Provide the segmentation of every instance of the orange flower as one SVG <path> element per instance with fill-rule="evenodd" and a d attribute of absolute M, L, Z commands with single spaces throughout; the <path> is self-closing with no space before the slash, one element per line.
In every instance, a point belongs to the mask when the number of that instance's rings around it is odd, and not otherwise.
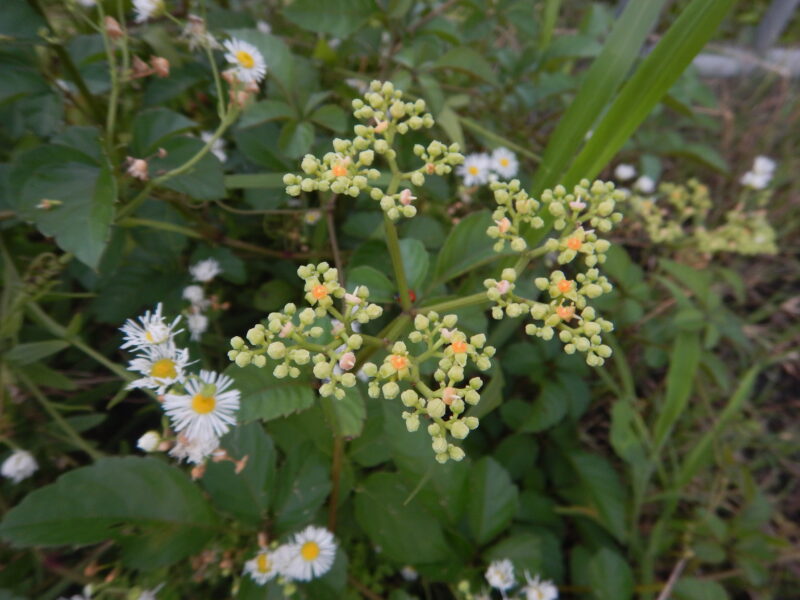
<path fill-rule="evenodd" d="M 326 286 L 321 284 L 314 286 L 311 292 L 314 297 L 319 300 L 327 296 L 329 292 Z"/>
<path fill-rule="evenodd" d="M 558 288 L 561 293 L 567 293 L 572 287 L 572 281 L 567 279 L 562 279 L 564 280 L 559 281 L 557 285 Z"/>
<path fill-rule="evenodd" d="M 450 348 L 454 351 L 453 352 L 458 354 L 467 352 L 468 346 L 465 341 L 456 341 L 451 344 Z"/>
<path fill-rule="evenodd" d="M 390 361 L 393 367 L 397 370 L 401 370 L 407 367 L 409 362 L 407 357 L 400 355 L 394 354 L 390 356 Z"/>
<path fill-rule="evenodd" d="M 339 162 L 332 167 L 332 172 L 335 177 L 339 177 L 346 176 L 348 172 L 347 166 L 343 162 Z"/>
<path fill-rule="evenodd" d="M 571 249 L 576 251 L 580 250 L 583 242 L 577 237 L 572 237 L 567 239 L 566 243 L 567 247 Z"/>
<path fill-rule="evenodd" d="M 574 316 L 575 310 L 575 306 L 562 306 L 564 305 L 556 307 L 556 313 L 558 317 L 565 321 L 571 320 Z"/>

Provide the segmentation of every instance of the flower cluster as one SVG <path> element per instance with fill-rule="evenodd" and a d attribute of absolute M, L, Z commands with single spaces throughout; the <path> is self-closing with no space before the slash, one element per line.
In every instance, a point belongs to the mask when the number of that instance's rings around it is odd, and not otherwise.
<path fill-rule="evenodd" d="M 407 336 L 410 343 L 423 346 L 419 354 L 413 354 L 403 341 L 395 342 L 380 367 L 372 363 L 364 364 L 364 372 L 375 379 L 370 381 L 368 390 L 371 397 L 400 398 L 407 410 L 402 413 L 407 428 L 411 433 L 420 428 L 421 418 L 428 420 L 427 431 L 432 439 L 432 445 L 437 462 L 444 463 L 451 459 L 458 461 L 464 459 L 464 451 L 448 439 L 462 440 L 480 424 L 476 417 L 464 415 L 468 406 L 478 404 L 480 400 L 479 391 L 483 383 L 479 377 L 468 378 L 465 372 L 470 362 L 483 372 L 489 369 L 496 348 L 486 345 L 486 336 L 481 334 L 469 337 L 455 327 L 458 319 L 455 315 L 440 316 L 433 311 L 426 315 L 418 314 L 414 321 L 414 330 Z M 437 369 L 432 373 L 435 384 L 432 388 L 420 379 L 420 366 L 429 359 L 438 359 Z M 401 388 L 406 383 L 406 390 Z"/>
<path fill-rule="evenodd" d="M 131 348 L 138 354 L 130 361 L 128 369 L 142 376 L 129 384 L 128 389 L 138 388 L 154 390 L 177 435 L 174 445 L 154 431 L 148 432 L 139 439 L 138 446 L 147 452 L 171 447 L 170 454 L 180 460 L 184 459 L 200 465 L 219 448 L 219 438 L 235 425 L 240 395 L 239 390 L 231 389 L 232 379 L 224 375 L 202 369 L 198 374 L 188 373 L 189 351 L 176 345 L 175 336 L 182 330 L 176 330 L 180 317 L 168 324 L 162 313 L 162 305 L 158 304 L 154 312 L 147 312 L 135 322 L 129 319 L 121 329 L 125 337 L 122 348 Z M 209 274 L 208 270 L 196 269 L 203 277 Z"/>
<path fill-rule="evenodd" d="M 707 186 L 692 178 L 685 184 L 661 183 L 657 195 L 649 197 L 632 196 L 630 200 L 634 213 L 641 221 L 648 236 L 653 242 L 669 244 L 680 247 L 689 247 L 705 254 L 728 252 L 750 255 L 755 254 L 773 254 L 777 252 L 775 232 L 768 222 L 764 210 L 746 210 L 744 206 L 738 205 L 726 213 L 724 223 L 716 227 L 709 227 L 707 220 L 713 206 Z"/>
<path fill-rule="evenodd" d="M 526 333 L 548 340 L 557 335 L 565 345 L 564 351 L 571 354 L 577 351 L 586 354 L 587 364 L 600 367 L 611 354 L 610 347 L 602 343 L 601 333 L 613 330 L 612 322 L 598 317 L 588 302 L 613 290 L 610 283 L 597 267 L 605 262 L 610 243 L 595 232 L 608 232 L 623 216 L 615 209 L 624 196 L 612 183 L 583 181 L 569 193 L 561 186 L 543 192 L 539 201 L 530 197 L 521 187 L 518 180 L 507 183 L 493 183 L 498 207 L 494 214 L 495 225 L 488 227 L 487 234 L 497 241 L 493 249 L 500 252 L 508 241 L 514 251 L 522 252 L 527 249 L 523 226 L 538 229 L 545 227 L 545 219 L 550 220 L 559 236 L 548 238 L 540 250 L 554 254 L 555 262 L 564 267 L 575 262 L 583 263 L 584 270 L 573 266 L 578 272 L 570 278 L 562 269 L 553 270 L 549 277 L 540 277 L 534 282 L 537 288 L 549 295 L 548 303 L 518 296 L 515 291 L 518 274 L 515 269 L 504 268 L 500 279 L 488 279 L 484 281 L 488 299 L 493 302 L 492 318 L 517 317 L 528 312 L 537 323 L 526 324 Z"/>
<path fill-rule="evenodd" d="M 354 117 L 369 123 L 354 126 L 354 139 L 333 139 L 333 152 L 327 153 L 320 159 L 308 153 L 301 162 L 302 175 L 286 174 L 283 179 L 288 195 L 297 196 L 304 192 L 320 191 L 356 197 L 364 193 L 380 203 L 381 208 L 390 219 L 395 220 L 401 217 L 413 217 L 417 210 L 413 203 L 416 198 L 409 187 L 399 188 L 406 181 L 417 187 L 424 185 L 426 175 L 445 175 L 464 160 L 457 144 L 446 145 L 435 141 L 426 146 L 416 145 L 413 152 L 424 162 L 420 167 L 407 172 L 401 172 L 397 164 L 397 153 L 393 145 L 396 136 L 435 125 L 423 99 L 412 102 L 403 100 L 403 92 L 395 89 L 392 83 L 373 81 L 362 98 L 353 99 Z M 373 166 L 376 156 L 382 156 L 391 169 L 392 181 L 386 190 L 378 185 L 380 171 Z"/>
<path fill-rule="evenodd" d="M 499 147 L 493 151 L 491 155 L 484 153 L 475 153 L 465 156 L 463 164 L 458 167 L 457 174 L 462 177 L 464 185 L 469 186 L 482 185 L 502 179 L 507 180 L 516 176 L 519 168 L 519 163 L 516 154 L 504 147 Z"/>
<path fill-rule="evenodd" d="M 744 186 L 754 190 L 763 190 L 769 185 L 774 175 L 776 164 L 774 160 L 764 156 L 757 156 L 754 160 L 753 167 L 740 178 L 740 183 Z"/>
<path fill-rule="evenodd" d="M 264 585 L 269 581 L 277 577 L 285 584 L 291 585 L 292 581 L 308 581 L 322 576 L 330 570 L 335 560 L 337 549 L 337 544 L 331 532 L 324 528 L 309 526 L 302 531 L 296 534 L 286 543 L 282 545 L 274 544 L 270 547 L 262 547 L 256 555 L 245 563 L 244 573 L 259 585 Z"/>
<path fill-rule="evenodd" d="M 485 573 L 485 579 L 491 588 L 499 591 L 504 599 L 517 600 L 558 600 L 558 590 L 551 580 L 543 580 L 539 574 L 532 578 L 528 571 L 524 572 L 525 582 L 511 597 L 507 594 L 518 585 L 514 572 L 513 563 L 508 559 L 492 561 Z M 490 599 L 490 594 L 485 588 L 479 594 L 473 594 L 470 589 L 469 581 L 461 581 L 458 588 L 465 600 L 486 600 Z"/>
<path fill-rule="evenodd" d="M 383 311 L 380 306 L 368 302 L 369 292 L 367 286 L 359 286 L 350 294 L 338 283 L 338 270 L 323 262 L 317 265 L 306 265 L 298 268 L 298 274 L 305 282 L 305 298 L 310 306 L 301 310 L 293 303 L 286 304 L 282 312 L 269 313 L 266 325 L 258 323 L 245 334 L 246 340 L 240 337 L 233 337 L 228 355 L 240 368 L 252 364 L 258 367 L 266 367 L 268 358 L 275 362 L 272 373 L 277 377 L 299 377 L 303 366 L 311 364 L 314 376 L 321 381 L 320 394 L 341 399 L 345 394 L 345 388 L 355 387 L 357 375 L 353 371 L 356 361 L 354 352 L 361 348 L 364 339 L 358 332 L 360 325 L 380 317 Z M 335 300 L 340 301 L 341 312 L 335 305 Z"/>
<path fill-rule="evenodd" d="M 197 341 L 208 328 L 209 320 L 205 313 L 208 309 L 217 304 L 214 296 L 210 299 L 206 297 L 206 291 L 202 285 L 211 281 L 223 270 L 216 259 L 210 258 L 199 262 L 189 268 L 190 273 L 195 283 L 185 287 L 182 293 L 182 298 L 190 303 L 186 313 L 186 321 L 192 340 Z"/>

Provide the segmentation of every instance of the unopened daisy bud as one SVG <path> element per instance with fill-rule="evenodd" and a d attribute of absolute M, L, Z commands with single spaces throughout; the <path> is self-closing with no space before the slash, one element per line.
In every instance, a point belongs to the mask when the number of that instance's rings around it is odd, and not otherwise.
<path fill-rule="evenodd" d="M 153 452 L 157 450 L 162 440 L 160 434 L 156 431 L 151 430 L 142 435 L 137 442 L 137 447 L 146 452 Z"/>
<path fill-rule="evenodd" d="M 428 402 L 426 409 L 429 416 L 434 418 L 438 418 L 443 417 L 445 413 L 447 408 L 444 402 L 441 399 L 435 398 Z"/>
<path fill-rule="evenodd" d="M 125 35 L 118 21 L 112 17 L 106 16 L 104 20 L 104 24 L 105 30 L 107 34 L 112 40 L 116 40 L 120 39 Z"/>
<path fill-rule="evenodd" d="M 145 181 L 149 180 L 148 165 L 147 160 L 130 157 L 127 157 L 128 164 L 127 173 L 133 177 L 140 180 Z"/>
<path fill-rule="evenodd" d="M 160 78 L 164 78 L 169 77 L 170 71 L 170 63 L 166 58 L 157 56 L 151 56 L 150 63 L 156 75 Z"/>
<path fill-rule="evenodd" d="M 464 422 L 460 421 L 455 421 L 451 427 L 450 432 L 453 437 L 457 439 L 462 439 L 466 438 L 469 433 L 469 428 Z"/>
<path fill-rule="evenodd" d="M 349 371 L 355 366 L 356 362 L 356 358 L 354 352 L 347 352 L 340 358 L 338 363 L 340 368 L 344 371 Z"/>

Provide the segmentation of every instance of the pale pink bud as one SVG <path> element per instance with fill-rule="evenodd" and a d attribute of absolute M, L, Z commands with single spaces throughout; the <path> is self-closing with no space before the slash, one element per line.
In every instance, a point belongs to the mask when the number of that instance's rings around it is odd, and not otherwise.
<path fill-rule="evenodd" d="M 412 193 L 410 189 L 406 188 L 400 194 L 399 199 L 400 203 L 406 206 L 410 205 L 416 198 Z"/>
<path fill-rule="evenodd" d="M 169 61 L 165 58 L 156 56 L 151 56 L 150 63 L 156 75 L 161 78 L 165 78 L 169 76 L 170 72 L 170 65 Z"/>
<path fill-rule="evenodd" d="M 249 457 L 249 455 L 245 455 L 243 458 L 238 461 L 235 462 L 235 474 L 239 474 L 243 471 L 247 464 Z"/>
<path fill-rule="evenodd" d="M 497 283 L 496 288 L 499 292 L 500 294 L 504 294 L 508 292 L 511 286 L 510 282 L 506 280 L 502 280 Z"/>
<path fill-rule="evenodd" d="M 191 470 L 191 479 L 196 480 L 202 478 L 205 472 L 206 468 L 205 464 L 195 465 Z"/>
<path fill-rule="evenodd" d="M 426 166 L 426 170 L 427 174 L 432 175 L 435 173 L 435 164 L 431 163 L 427 163 Z"/>
<path fill-rule="evenodd" d="M 285 338 L 289 336 L 293 331 L 294 327 L 292 323 L 291 322 L 287 322 L 282 328 L 278 334 L 280 338 Z"/>
<path fill-rule="evenodd" d="M 382 133 L 388 128 L 389 122 L 385 120 L 383 121 L 378 121 L 374 128 L 375 133 Z"/>
<path fill-rule="evenodd" d="M 361 303 L 363 301 L 357 295 L 349 293 L 346 293 L 344 297 L 345 297 L 345 301 L 348 303 L 357 305 Z"/>
<path fill-rule="evenodd" d="M 457 399 L 461 398 L 457 393 L 456 389 L 452 387 L 446 387 L 443 391 L 443 395 L 442 399 L 445 404 L 449 406 Z"/>
<path fill-rule="evenodd" d="M 446 340 L 449 341 L 452 335 L 453 335 L 453 331 L 449 329 L 445 328 L 441 328 L 441 337 Z"/>
<path fill-rule="evenodd" d="M 339 367 L 344 371 L 348 371 L 352 369 L 356 364 L 356 360 L 355 356 L 353 352 L 347 352 L 341 357 L 338 363 Z"/>
<path fill-rule="evenodd" d="M 505 233 L 511 228 L 511 223 L 509 219 L 505 217 L 501 219 L 495 221 L 498 227 L 500 234 Z"/>
<path fill-rule="evenodd" d="M 124 34 L 118 21 L 112 17 L 106 16 L 104 20 L 105 29 L 107 34 L 111 39 L 116 40 L 122 38 Z"/>
<path fill-rule="evenodd" d="M 569 203 L 570 208 L 574 210 L 582 210 L 586 207 L 586 203 L 579 200 L 576 200 Z"/>
<path fill-rule="evenodd" d="M 137 179 L 144 181 L 149 180 L 148 165 L 147 160 L 128 157 L 128 168 L 127 170 L 128 174 Z"/>
<path fill-rule="evenodd" d="M 148 76 L 152 73 L 152 69 L 142 59 L 137 56 L 134 56 L 132 62 L 132 72 L 133 70 L 132 78 L 140 78 Z"/>

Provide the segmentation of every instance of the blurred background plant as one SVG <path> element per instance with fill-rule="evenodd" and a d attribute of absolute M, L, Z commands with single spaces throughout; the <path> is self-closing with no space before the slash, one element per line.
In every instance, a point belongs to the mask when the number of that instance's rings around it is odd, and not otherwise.
<path fill-rule="evenodd" d="M 292 591 L 303 598 L 448 598 L 481 593 L 490 562 L 510 559 L 522 587 L 524 570 L 555 582 L 562 598 L 647 599 L 790 598 L 798 587 L 798 442 L 794 414 L 798 376 L 798 139 L 800 108 L 791 69 L 761 57 L 746 75 L 712 77 L 695 59 L 749 47 L 771 3 L 694 0 L 675 2 L 334 0 L 238 1 L 5 0 L 0 6 L 0 241 L 3 289 L 0 301 L 0 434 L 3 450 L 0 598 L 54 598 L 92 586 L 93 598 L 206 597 L 276 598 L 289 589 L 241 575 L 260 531 L 277 540 L 311 523 L 327 524 L 340 543 L 329 573 Z M 389 80 L 412 101 L 424 98 L 437 126 L 398 139 L 398 159 L 411 162 L 415 144 L 456 143 L 467 156 L 505 148 L 516 155 L 522 188 L 538 199 L 544 189 L 600 177 L 632 190 L 603 269 L 616 289 L 596 303 L 616 327 L 608 342 L 615 354 L 597 370 L 562 352 L 562 343 L 525 336 L 521 318 L 493 322 L 485 305 L 463 306 L 516 259 L 494 253 L 486 232 L 496 207 L 490 185 L 452 175 L 430 178 L 415 191 L 417 216 L 396 223 L 409 288 L 395 279 L 381 209 L 368 197 L 334 200 L 319 191 L 287 197 L 283 174 L 296 173 L 306 152 L 321 156 L 352 130 L 351 104 L 373 79 Z M 497 352 L 476 412 L 482 423 L 464 442 L 465 461 L 437 465 L 426 433 L 408 434 L 395 401 L 370 398 L 361 383 L 333 405 L 319 400 L 310 374 L 288 384 L 264 370 L 228 366 L 229 339 L 305 294 L 296 267 L 322 261 L 341 263 L 348 286 L 367 285 L 385 315 L 364 332 L 375 335 L 396 316 L 449 302 L 467 336 L 485 332 Z M 204 368 L 225 371 L 241 394 L 240 426 L 221 440 L 228 454 L 248 463 L 210 462 L 195 484 L 166 458 L 131 458 L 141 434 L 165 424 L 150 395 L 131 389 L 118 327 L 161 302 L 168 316 L 185 315 L 181 343 Z M 224 40 L 249 42 L 266 59 L 266 80 L 257 90 L 226 82 Z M 556 268 L 545 258 L 526 266 L 515 285 L 535 298 L 534 280 Z M 798 21 L 795 17 L 775 43 L 797 44 Z M 211 258 L 222 270 L 209 278 L 196 267 Z M 545 231 L 526 238 L 533 248 Z"/>

